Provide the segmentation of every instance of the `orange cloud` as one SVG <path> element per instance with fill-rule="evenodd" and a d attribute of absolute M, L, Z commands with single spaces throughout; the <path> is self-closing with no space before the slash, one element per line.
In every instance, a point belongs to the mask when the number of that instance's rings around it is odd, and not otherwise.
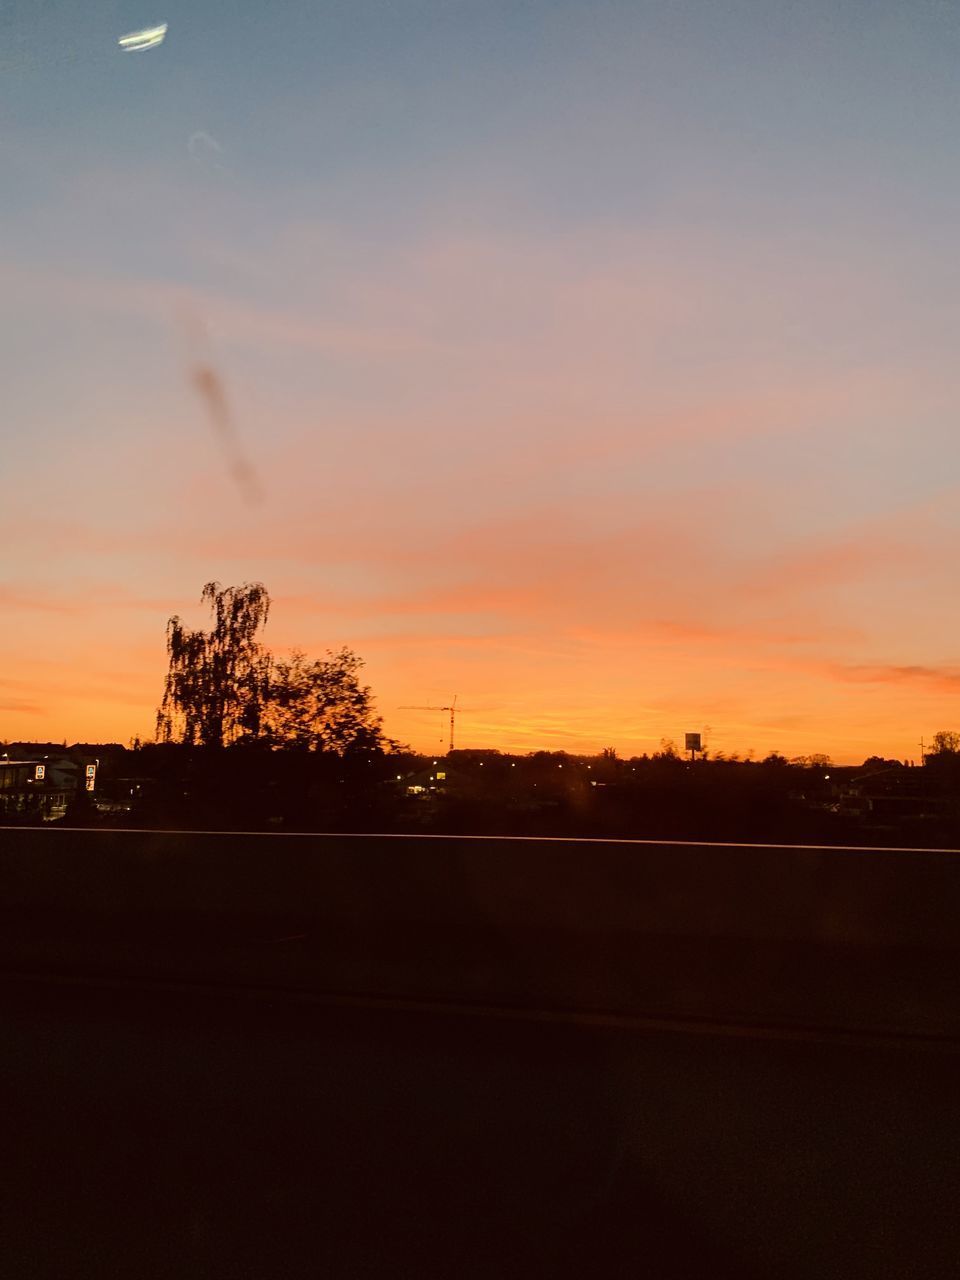
<path fill-rule="evenodd" d="M 917 684 L 928 686 L 937 691 L 952 695 L 960 692 L 960 667 L 938 667 L 919 665 L 877 665 L 847 665 L 831 668 L 839 679 L 857 683 L 906 685 Z"/>

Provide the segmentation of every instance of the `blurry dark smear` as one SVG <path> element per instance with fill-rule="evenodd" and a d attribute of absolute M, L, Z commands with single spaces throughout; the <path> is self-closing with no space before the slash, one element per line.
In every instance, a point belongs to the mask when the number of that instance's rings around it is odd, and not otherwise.
<path fill-rule="evenodd" d="M 190 368 L 190 382 L 203 402 L 208 418 L 221 446 L 228 471 L 245 502 L 253 506 L 263 499 L 263 490 L 255 469 L 243 453 L 230 410 L 223 381 L 214 368 L 207 363 L 199 363 Z"/>

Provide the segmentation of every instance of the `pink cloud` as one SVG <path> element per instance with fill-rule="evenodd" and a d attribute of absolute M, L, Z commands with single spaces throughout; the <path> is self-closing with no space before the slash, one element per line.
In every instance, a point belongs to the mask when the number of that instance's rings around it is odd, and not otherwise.
<path fill-rule="evenodd" d="M 307 351 L 335 352 L 343 356 L 368 356 L 379 353 L 409 353 L 417 349 L 417 343 L 400 333 L 377 333 L 369 328 L 324 323 L 288 308 L 278 308 L 249 302 L 195 287 L 142 278 L 123 278 L 115 275 L 67 274 L 0 261 L 0 285 L 9 299 L 19 295 L 26 304 L 50 307 L 71 307 L 87 312 L 151 318 L 168 328 L 183 314 L 198 315 L 220 339 L 255 346 L 265 342 Z"/>
<path fill-rule="evenodd" d="M 886 576 L 915 568 L 923 558 L 921 546 L 906 544 L 890 535 L 865 534 L 842 534 L 833 540 L 818 539 L 814 545 L 792 550 L 786 549 L 769 558 L 767 562 L 748 576 L 740 589 L 746 596 L 765 596 L 861 581 L 866 576 L 882 575 Z"/>
<path fill-rule="evenodd" d="M 142 596 L 120 583 L 91 582 L 79 587 L 75 585 L 66 591 L 46 588 L 23 588 L 13 585 L 0 583 L 0 607 L 23 613 L 58 614 L 75 617 L 116 610 L 151 613 L 164 611 L 173 608 L 173 601 L 159 597 Z M 111 542 L 111 547 L 116 548 L 117 543 Z"/>

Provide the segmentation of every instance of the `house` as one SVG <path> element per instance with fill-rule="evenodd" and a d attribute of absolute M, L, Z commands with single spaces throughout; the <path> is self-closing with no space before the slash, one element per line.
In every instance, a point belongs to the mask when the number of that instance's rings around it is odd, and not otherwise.
<path fill-rule="evenodd" d="M 929 779 L 922 770 L 905 768 L 896 764 L 856 775 L 850 778 L 840 790 L 837 809 L 840 814 L 858 819 L 867 827 L 893 829 L 905 824 L 926 823 L 946 816 L 950 805 L 945 798 L 929 794 Z"/>
<path fill-rule="evenodd" d="M 95 791 L 97 763 L 62 753 L 51 755 L 24 755 L 11 759 L 6 755 L 0 756 L 0 816 L 10 819 L 53 821 L 63 818 L 71 801 L 82 789 L 91 793 Z"/>
<path fill-rule="evenodd" d="M 461 776 L 455 771 L 449 770 L 441 759 L 433 766 L 397 778 L 396 784 L 401 793 L 411 797 L 427 797 L 433 794 L 443 794 L 458 790 L 462 782 Z"/>
<path fill-rule="evenodd" d="M 149 795 L 154 785 L 154 780 L 148 777 L 113 777 L 101 786 L 98 782 L 95 803 L 97 811 L 103 813 L 122 814 L 132 812 L 145 796 Z"/>

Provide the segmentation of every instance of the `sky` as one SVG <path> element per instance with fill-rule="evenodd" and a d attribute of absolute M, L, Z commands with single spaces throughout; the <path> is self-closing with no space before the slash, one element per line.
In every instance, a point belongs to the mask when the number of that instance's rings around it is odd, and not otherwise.
<path fill-rule="evenodd" d="M 264 640 L 277 651 L 355 648 L 389 734 L 429 753 L 445 744 L 445 714 L 399 709 L 459 701 L 458 746 L 640 753 L 702 730 L 712 751 L 920 758 L 920 737 L 960 724 L 958 334 L 960 318 L 960 8 L 950 0 L 757 0 L 475 0 L 18 1 L 0 11 L 0 739 L 118 741 L 151 736 L 165 671 L 164 626 L 172 613 L 200 626 L 202 584 L 264 581 L 274 602 Z M 161 46 L 126 53 L 118 37 L 167 22 Z"/>

